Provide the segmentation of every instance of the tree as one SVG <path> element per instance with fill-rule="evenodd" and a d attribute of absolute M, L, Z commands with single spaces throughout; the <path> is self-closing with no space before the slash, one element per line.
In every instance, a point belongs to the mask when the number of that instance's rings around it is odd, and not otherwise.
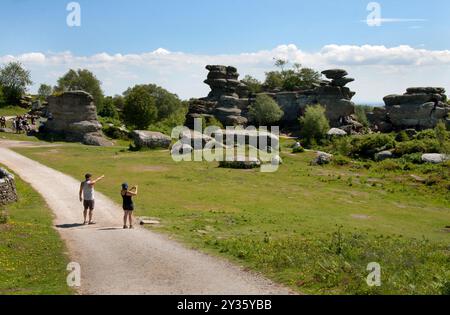
<path fill-rule="evenodd" d="M 61 92 L 81 90 L 90 93 L 93 97 L 99 113 L 102 109 L 103 101 L 104 96 L 101 87 L 101 83 L 96 77 L 93 73 L 86 69 L 79 69 L 76 71 L 71 69 L 62 77 L 58 79 L 57 84 L 56 91 Z"/>
<path fill-rule="evenodd" d="M 154 98 L 154 102 L 157 109 L 157 120 L 160 121 L 168 118 L 183 109 L 181 101 L 177 95 L 169 92 L 163 88 L 153 84 L 148 84 L 144 85 L 139 85 L 132 88 L 141 87 L 147 91 L 149 95 L 150 95 Z M 123 93 L 125 97 L 129 94 L 132 89 L 129 89 Z"/>
<path fill-rule="evenodd" d="M 123 117 L 127 125 L 134 127 L 138 129 L 147 129 L 151 123 L 155 122 L 158 116 L 158 110 L 156 106 L 155 98 L 151 94 L 145 86 L 140 86 L 138 85 L 133 88 L 126 91 L 125 102 L 124 108 Z"/>
<path fill-rule="evenodd" d="M 275 66 L 281 69 L 281 71 L 276 71 L 266 72 L 266 79 L 263 87 L 267 90 L 273 90 L 277 89 L 291 91 L 311 88 L 313 84 L 319 82 L 321 77 L 320 73 L 310 68 L 303 68 L 300 63 L 295 63 L 291 69 L 285 69 L 285 66 L 290 62 L 280 59 L 276 61 Z"/>
<path fill-rule="evenodd" d="M 319 104 L 314 106 L 307 106 L 304 117 L 300 117 L 301 131 L 301 136 L 306 139 L 306 144 L 310 145 L 320 141 L 320 140 L 324 139 L 327 133 L 330 128 L 329 123 L 325 115 L 325 108 Z"/>
<path fill-rule="evenodd" d="M 250 106 L 248 114 L 251 121 L 259 126 L 266 126 L 279 121 L 282 117 L 284 113 L 279 106 L 270 96 L 262 94 L 257 96 L 254 104 Z"/>
<path fill-rule="evenodd" d="M 103 105 L 101 109 L 98 113 L 100 116 L 105 117 L 115 118 L 115 119 L 119 118 L 118 112 L 116 107 L 115 106 L 113 97 L 107 96 L 109 97 L 105 97 L 103 101 Z"/>
<path fill-rule="evenodd" d="M 257 79 L 249 75 L 247 75 L 240 81 L 243 83 L 247 86 L 250 92 L 254 94 L 262 92 L 262 83 Z"/>
<path fill-rule="evenodd" d="M 30 72 L 24 68 L 20 62 L 10 62 L 5 66 L 0 68 L 0 84 L 2 88 L 4 96 L 6 102 L 12 105 L 16 105 L 20 103 L 20 99 L 26 92 L 28 86 L 32 84 Z"/>
<path fill-rule="evenodd" d="M 41 99 L 45 99 L 52 94 L 53 90 L 53 88 L 49 85 L 45 84 L 41 84 L 38 91 L 38 94 Z"/>
<path fill-rule="evenodd" d="M 284 80 L 280 71 L 271 71 L 271 72 L 267 72 L 265 73 L 266 77 L 264 84 L 264 90 L 269 91 L 271 91 L 277 89 L 281 89 L 283 85 Z"/>

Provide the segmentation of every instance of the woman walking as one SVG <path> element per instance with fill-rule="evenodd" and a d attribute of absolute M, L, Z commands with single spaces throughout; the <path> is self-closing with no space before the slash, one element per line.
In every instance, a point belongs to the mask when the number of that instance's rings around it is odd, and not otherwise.
<path fill-rule="evenodd" d="M 124 219 L 124 224 L 123 228 L 127 230 L 127 218 L 129 222 L 129 228 L 131 229 L 133 228 L 132 215 L 132 214 L 134 210 L 134 206 L 132 198 L 138 194 L 138 186 L 133 187 L 130 189 L 128 189 L 129 187 L 127 183 L 122 184 L 121 196 L 122 194 L 123 204 L 124 216 L 123 221 Z"/>

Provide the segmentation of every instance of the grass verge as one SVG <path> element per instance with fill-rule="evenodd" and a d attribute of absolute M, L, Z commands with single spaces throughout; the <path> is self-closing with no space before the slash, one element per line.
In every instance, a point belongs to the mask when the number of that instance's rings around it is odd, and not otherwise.
<path fill-rule="evenodd" d="M 18 202 L 0 208 L 3 211 L 7 211 L 9 218 L 6 224 L 0 224 L 0 295 L 12 295 L 59 294 L 73 294 L 72 290 L 67 286 L 66 281 L 68 259 L 65 253 L 66 249 L 56 230 L 52 226 L 52 215 L 47 205 L 38 193 L 16 176 L 16 182 L 19 198 Z"/>

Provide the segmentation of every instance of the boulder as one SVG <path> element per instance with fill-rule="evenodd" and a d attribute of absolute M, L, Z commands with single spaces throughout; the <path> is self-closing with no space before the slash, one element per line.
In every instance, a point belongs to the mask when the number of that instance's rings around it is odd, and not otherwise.
<path fill-rule="evenodd" d="M 234 158 L 229 161 L 220 161 L 219 163 L 219 167 L 223 168 L 244 169 L 251 169 L 260 167 L 261 163 L 259 159 L 252 157 L 239 156 L 235 156 Z"/>
<path fill-rule="evenodd" d="M 159 132 L 146 131 L 142 130 L 136 130 L 132 132 L 132 136 L 136 147 L 141 148 L 145 147 L 146 148 L 154 149 L 158 148 L 167 149 L 171 146 L 171 138 Z"/>
<path fill-rule="evenodd" d="M 388 159 L 393 158 L 393 153 L 390 151 L 389 151 L 385 150 L 387 151 L 382 151 L 378 153 L 375 154 L 375 160 L 378 161 L 382 161 Z"/>
<path fill-rule="evenodd" d="M 0 128 L 0 133 L 12 133 L 13 131 L 12 129 L 8 128 Z"/>
<path fill-rule="evenodd" d="M 104 138 L 102 134 L 98 133 L 87 133 L 89 134 L 85 134 L 82 140 L 82 143 L 87 145 L 98 146 L 105 146 L 105 147 L 114 145 L 113 142 L 110 141 Z"/>
<path fill-rule="evenodd" d="M 5 169 L 0 167 L 0 206 L 1 206 L 14 202 L 18 201 L 18 197 L 16 189 L 15 180 L 14 176 Z"/>
<path fill-rule="evenodd" d="M 341 129 L 337 128 L 331 128 L 327 133 L 327 135 L 332 137 L 335 136 L 346 136 L 347 134 L 347 132 Z"/>
<path fill-rule="evenodd" d="M 316 157 L 312 162 L 313 165 L 322 165 L 329 164 L 331 161 L 333 157 L 333 155 L 331 154 L 319 151 L 318 151 L 316 155 Z"/>
<path fill-rule="evenodd" d="M 424 163 L 428 163 L 437 164 L 443 163 L 449 160 L 450 158 L 450 157 L 444 154 L 433 153 L 431 154 L 423 154 L 421 158 Z"/>

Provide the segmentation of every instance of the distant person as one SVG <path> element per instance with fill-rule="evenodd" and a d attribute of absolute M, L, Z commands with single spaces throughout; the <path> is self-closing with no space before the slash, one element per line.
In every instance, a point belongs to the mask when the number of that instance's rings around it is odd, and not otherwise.
<path fill-rule="evenodd" d="M 94 194 L 95 192 L 94 188 L 95 184 L 104 178 L 106 176 L 103 175 L 95 180 L 92 180 L 92 174 L 85 174 L 85 181 L 81 182 L 79 193 L 79 198 L 80 202 L 83 202 L 84 210 L 84 225 L 88 223 L 90 225 L 94 224 L 96 223 L 92 220 L 93 216 L 93 212 L 95 207 L 95 198 Z M 89 209 L 89 221 L 87 221 L 87 212 Z"/>
<path fill-rule="evenodd" d="M 6 128 L 6 119 L 3 115 L 1 118 L 0 116 L 0 127 L 2 128 Z"/>
<path fill-rule="evenodd" d="M 129 222 L 129 228 L 133 230 L 132 214 L 134 210 L 134 206 L 132 198 L 138 194 L 138 186 L 132 187 L 130 190 L 127 183 L 123 183 L 122 186 L 121 194 L 123 201 L 123 206 L 124 214 L 123 221 L 124 219 L 124 224 L 123 228 L 127 230 L 127 218 Z"/>

